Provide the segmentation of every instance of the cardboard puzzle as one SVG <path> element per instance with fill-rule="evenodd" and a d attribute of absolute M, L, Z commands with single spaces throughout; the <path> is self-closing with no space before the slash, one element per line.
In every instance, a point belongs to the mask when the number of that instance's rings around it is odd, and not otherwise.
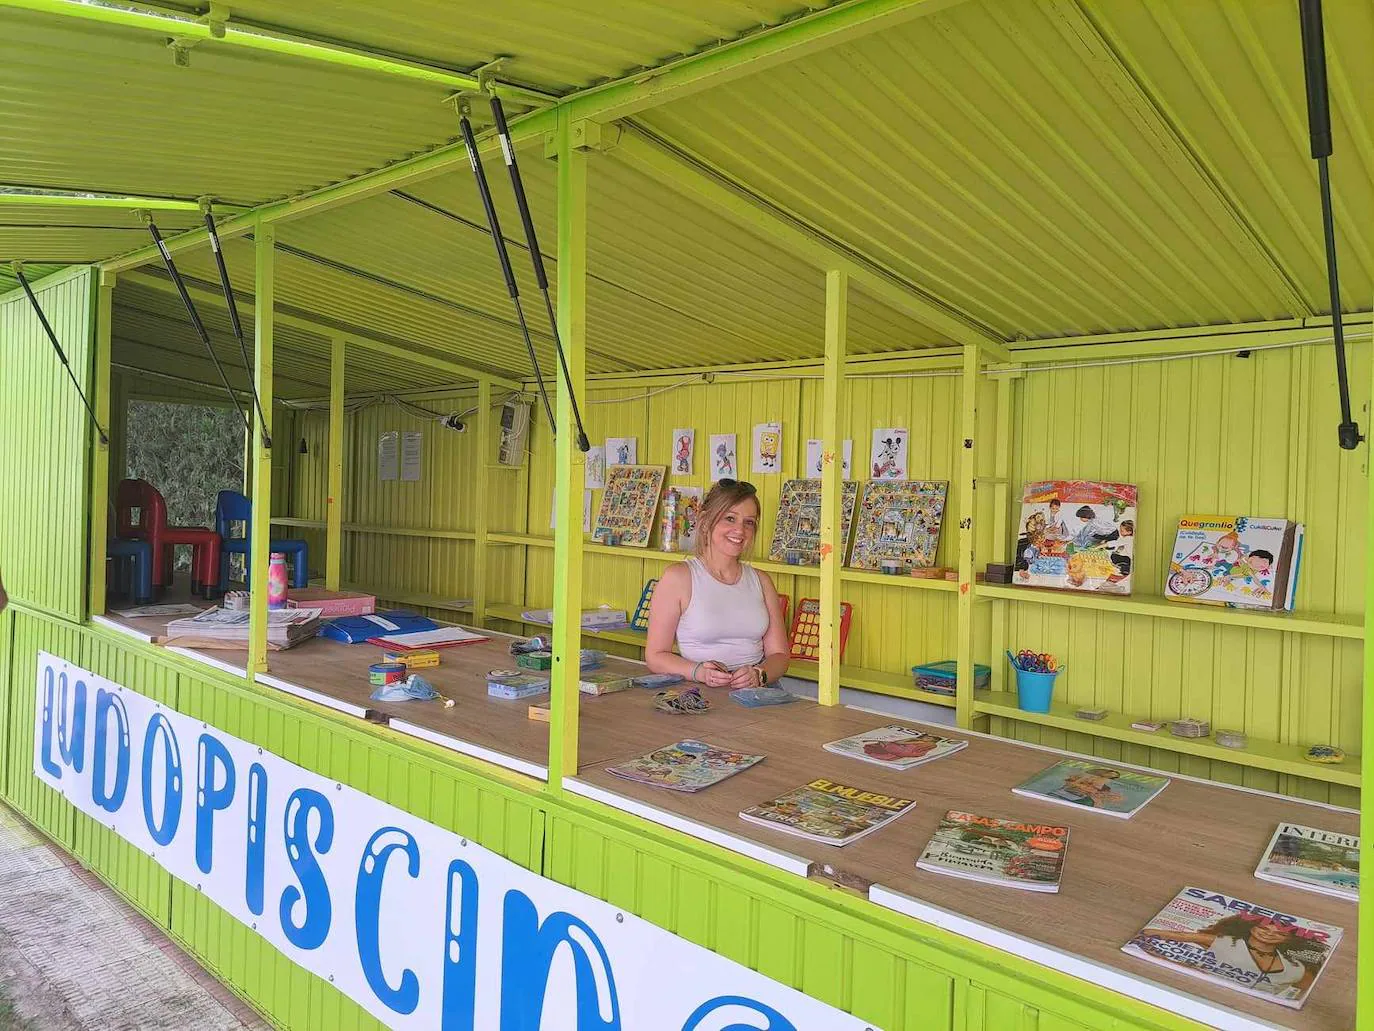
<path fill-rule="evenodd" d="M 608 535 L 615 535 L 620 546 L 645 548 L 649 545 L 665 475 L 664 466 L 612 465 L 607 470 L 607 481 L 595 523 L 594 538 L 604 544 Z"/>
<path fill-rule="evenodd" d="M 853 568 L 878 570 L 885 559 L 898 561 L 903 570 L 934 566 L 948 486 L 946 481 L 873 481 L 866 482 L 857 517 L 857 525 L 849 563 Z"/>
<path fill-rule="evenodd" d="M 820 565 L 821 479 L 793 479 L 783 483 L 769 557 L 771 561 L 797 565 L 816 566 Z M 845 482 L 843 488 L 839 555 L 843 558 L 847 548 L 857 494 L 857 483 Z"/>
<path fill-rule="evenodd" d="M 1107 482 L 1070 480 L 1027 483 L 1024 487 L 1014 566 L 1014 583 L 1032 586 L 1121 594 L 1130 594 L 1137 498 L 1136 485 Z"/>

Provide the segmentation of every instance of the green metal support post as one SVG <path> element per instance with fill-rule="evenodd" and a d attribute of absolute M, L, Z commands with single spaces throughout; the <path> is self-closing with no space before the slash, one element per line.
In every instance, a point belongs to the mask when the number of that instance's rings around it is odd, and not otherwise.
<path fill-rule="evenodd" d="M 325 587 L 334 592 L 340 589 L 342 562 L 342 527 L 343 505 L 346 342 L 342 336 L 335 336 L 331 343 L 330 391 L 327 454 L 329 463 L 327 489 Z"/>
<path fill-rule="evenodd" d="M 107 544 L 110 483 L 110 444 L 100 444 L 99 436 L 92 430 L 91 497 L 88 583 L 89 587 L 88 611 L 91 616 L 105 613 Z M 111 425 L 111 361 L 112 307 L 115 278 L 113 274 L 99 275 L 96 314 L 92 401 L 97 422 L 108 429 Z"/>
<path fill-rule="evenodd" d="M 1365 440 L 1365 470 L 1369 495 L 1369 510 L 1367 514 L 1365 571 L 1366 575 L 1363 662 L 1363 694 L 1361 752 L 1360 863 L 1362 869 L 1369 870 L 1374 862 L 1374 801 L 1363 796 L 1374 784 L 1374 621 L 1370 615 L 1371 600 L 1374 596 L 1374 440 Z M 1374 1028 L 1374 891 L 1361 891 L 1358 905 L 1357 975 L 1356 979 L 1357 1007 L 1356 1028 Z M 1371 368 L 1371 396 L 1374 396 L 1374 364 Z"/>
<path fill-rule="evenodd" d="M 272 495 L 272 454 L 264 444 L 270 437 L 273 390 L 273 332 L 275 227 L 261 224 L 255 232 L 256 273 L 255 286 L 255 383 L 267 424 L 255 417 L 254 431 L 249 442 L 249 454 L 253 472 L 252 518 L 250 528 L 250 635 L 247 671 L 250 680 L 267 669 L 268 576 Z"/>
<path fill-rule="evenodd" d="M 479 376 L 475 425 L 476 446 L 478 454 L 476 465 L 478 479 L 477 490 L 478 503 L 476 508 L 473 574 L 473 621 L 478 626 L 485 626 L 488 600 L 488 538 L 490 519 L 489 465 L 492 461 L 491 402 L 491 379 Z"/>
<path fill-rule="evenodd" d="M 577 772 L 583 547 L 582 514 L 584 456 L 577 450 L 569 391 L 559 376 L 555 417 L 560 430 L 555 441 L 555 480 L 556 502 L 553 655 L 549 753 L 549 789 L 561 792 L 563 778 Z M 587 244 L 586 153 L 573 146 L 571 124 L 565 114 L 559 119 L 557 134 L 558 259 L 557 268 L 557 314 L 559 334 L 565 349 L 572 390 L 582 396 L 585 380 Z"/>
<path fill-rule="evenodd" d="M 974 652 L 973 643 L 973 610 L 975 598 L 975 497 L 977 408 L 976 403 L 982 355 L 978 344 L 965 344 L 961 388 L 958 563 L 956 717 L 959 728 L 971 728 L 973 717 Z"/>
<path fill-rule="evenodd" d="M 842 516 L 843 470 L 842 454 L 844 417 L 849 274 L 841 269 L 832 269 L 826 272 L 825 349 L 822 412 L 822 484 L 820 596 L 820 624 L 818 686 L 818 701 L 824 705 L 837 705 L 840 699 L 841 573 L 845 557 Z"/>

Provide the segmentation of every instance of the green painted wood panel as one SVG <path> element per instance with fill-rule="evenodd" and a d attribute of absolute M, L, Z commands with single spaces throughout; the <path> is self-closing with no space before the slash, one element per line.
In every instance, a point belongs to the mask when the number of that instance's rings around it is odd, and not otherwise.
<path fill-rule="evenodd" d="M 15 599 L 71 619 L 80 619 L 85 611 L 88 460 L 92 434 L 82 402 L 57 357 L 23 291 L 0 296 L 0 442 L 0 510 L 3 514 L 3 530 L 0 534 L 0 563 L 7 591 Z M 89 269 L 72 269 L 31 284 L 82 388 L 90 389 L 94 326 L 95 278 Z"/>

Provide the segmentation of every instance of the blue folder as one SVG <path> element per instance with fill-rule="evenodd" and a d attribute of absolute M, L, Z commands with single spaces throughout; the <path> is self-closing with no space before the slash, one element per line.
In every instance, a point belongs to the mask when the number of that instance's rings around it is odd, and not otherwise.
<path fill-rule="evenodd" d="M 405 610 L 393 610 L 369 615 L 337 617 L 324 622 L 317 635 L 348 644 L 364 643 L 368 639 L 390 634 L 418 632 L 437 629 L 439 624 L 425 616 Z"/>

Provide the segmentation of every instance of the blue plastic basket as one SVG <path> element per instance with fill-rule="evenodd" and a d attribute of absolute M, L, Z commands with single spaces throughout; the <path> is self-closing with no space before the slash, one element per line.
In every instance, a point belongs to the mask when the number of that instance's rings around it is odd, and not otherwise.
<path fill-rule="evenodd" d="M 1063 669 L 1055 672 L 1032 672 L 1015 667 L 1019 708 L 1024 711 L 1042 713 L 1046 713 L 1050 711 L 1055 679 Z"/>

